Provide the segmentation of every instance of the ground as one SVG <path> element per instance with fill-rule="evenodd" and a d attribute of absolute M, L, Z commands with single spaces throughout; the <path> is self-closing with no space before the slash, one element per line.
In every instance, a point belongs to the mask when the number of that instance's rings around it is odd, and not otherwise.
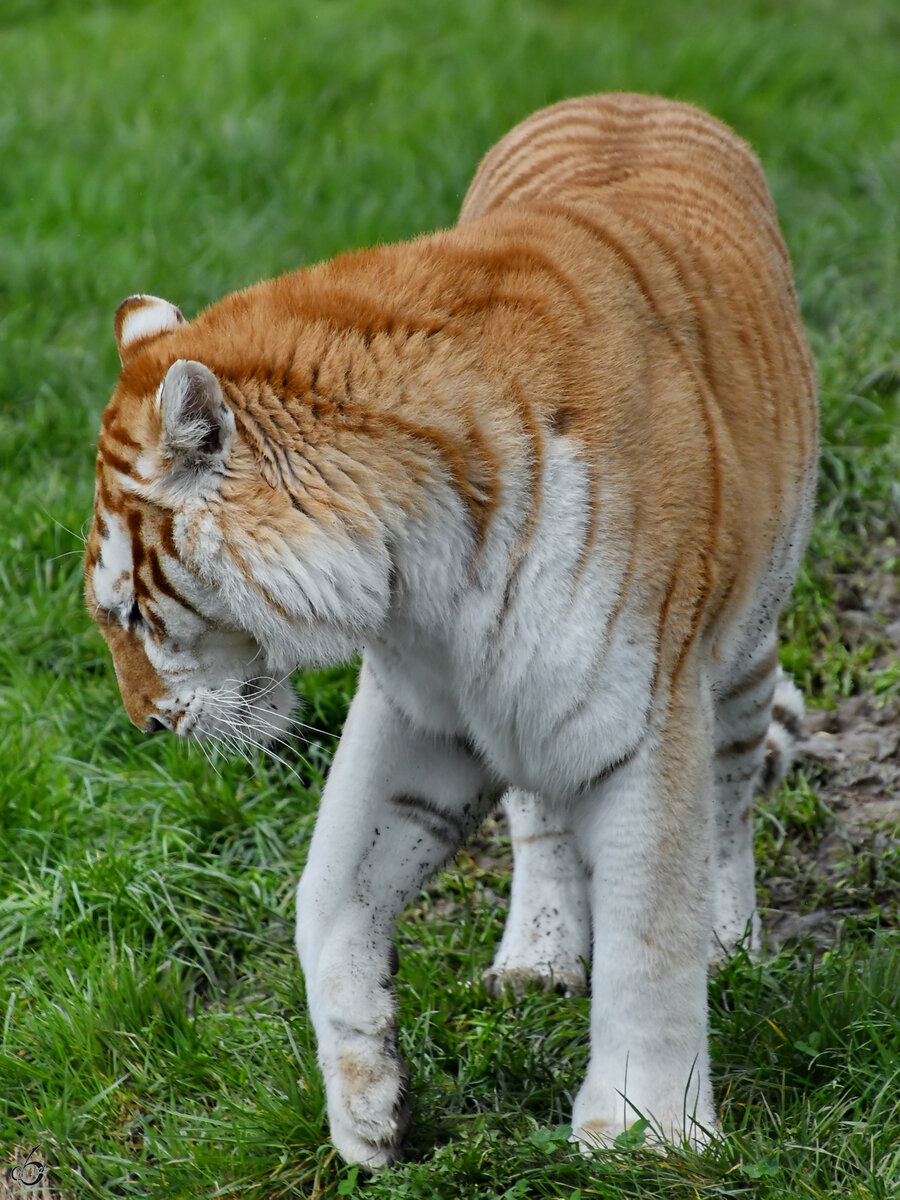
<path fill-rule="evenodd" d="M 783 852 L 784 869 L 763 880 L 769 903 L 762 916 L 775 946 L 791 938 L 808 937 L 820 946 L 832 944 L 847 919 L 897 925 L 900 911 L 900 696 L 883 698 L 868 692 L 844 699 L 834 710 L 808 710 L 798 761 L 821 805 L 820 819 L 811 823 L 810 835 L 796 839 Z M 872 569 L 851 571 L 836 580 L 836 601 L 845 640 L 879 647 L 869 666 L 873 678 L 900 662 L 900 599 L 896 559 L 883 560 Z"/>

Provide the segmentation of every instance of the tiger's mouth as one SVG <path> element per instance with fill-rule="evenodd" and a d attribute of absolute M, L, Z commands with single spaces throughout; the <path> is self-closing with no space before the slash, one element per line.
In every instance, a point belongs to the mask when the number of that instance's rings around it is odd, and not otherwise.
<path fill-rule="evenodd" d="M 213 744 L 227 751 L 243 754 L 253 748 L 271 752 L 274 745 L 286 746 L 297 723 L 292 714 L 296 706 L 296 697 L 292 689 L 285 681 L 266 676 L 258 676 L 243 680 L 230 680 L 214 687 L 201 686 L 194 689 L 192 694 L 161 707 L 157 717 L 160 727 L 170 728 L 177 736 L 194 741 Z"/>

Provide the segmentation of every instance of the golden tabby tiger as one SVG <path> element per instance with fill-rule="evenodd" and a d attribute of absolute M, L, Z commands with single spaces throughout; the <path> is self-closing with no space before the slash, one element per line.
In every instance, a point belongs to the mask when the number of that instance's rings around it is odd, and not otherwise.
<path fill-rule="evenodd" d="M 139 728 L 250 745 L 282 737 L 291 726 L 290 670 L 364 654 L 360 683 L 329 778 L 298 897 L 297 938 L 327 1091 L 332 1139 L 344 1157 L 376 1168 L 394 1158 L 405 1128 L 405 1071 L 397 1053 L 393 923 L 407 900 L 465 840 L 504 789 L 517 865 L 509 921 L 487 985 L 584 987 L 584 961 L 592 959 L 591 1057 L 572 1120 L 582 1146 L 602 1144 L 645 1113 L 663 1137 L 702 1141 L 715 1122 L 707 1056 L 706 971 L 710 950 L 757 936 L 750 818 L 753 789 L 782 770 L 802 706 L 776 664 L 776 620 L 797 569 L 809 526 L 816 453 L 815 383 L 784 246 L 760 167 L 747 146 L 716 120 L 686 105 L 630 94 L 566 101 L 528 118 L 483 160 L 453 230 L 355 254 L 229 295 L 188 323 L 171 303 L 144 295 L 125 300 L 115 319 L 123 372 L 101 426 L 94 521 L 86 559 L 87 601 L 110 645 L 126 709 Z"/>

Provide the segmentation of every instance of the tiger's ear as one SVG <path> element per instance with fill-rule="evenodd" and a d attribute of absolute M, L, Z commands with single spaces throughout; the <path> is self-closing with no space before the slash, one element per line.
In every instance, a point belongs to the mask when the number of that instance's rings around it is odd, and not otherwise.
<path fill-rule="evenodd" d="M 167 301 L 153 296 L 140 294 L 128 297 L 117 308 L 114 320 L 114 331 L 120 358 L 123 366 L 136 350 L 157 337 L 172 330 L 185 323 L 185 319 L 179 309 Z"/>
<path fill-rule="evenodd" d="M 161 454 L 168 463 L 171 472 L 179 472 L 186 483 L 188 476 L 195 481 L 211 473 L 221 474 L 229 437 L 235 428 L 234 415 L 225 403 L 221 386 L 212 371 L 200 362 L 179 359 L 167 371 L 159 395 L 161 422 Z"/>

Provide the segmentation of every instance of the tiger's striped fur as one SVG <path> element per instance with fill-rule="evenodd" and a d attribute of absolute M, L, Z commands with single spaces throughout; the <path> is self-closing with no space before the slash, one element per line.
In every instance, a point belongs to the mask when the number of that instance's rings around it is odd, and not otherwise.
<path fill-rule="evenodd" d="M 123 303 L 115 325 L 124 369 L 100 433 L 95 514 L 86 561 L 86 597 L 110 645 L 126 708 L 138 727 L 254 742 L 289 728 L 288 671 L 364 652 L 360 683 L 329 778 L 298 896 L 297 938 L 327 1091 L 332 1138 L 344 1157 L 375 1167 L 393 1159 L 406 1125 L 392 978 L 392 923 L 406 901 L 474 829 L 505 786 L 516 864 L 509 921 L 487 986 L 531 981 L 578 991 L 592 957 L 591 1059 L 572 1122 L 585 1147 L 613 1138 L 640 1113 L 653 1116 L 662 1135 L 701 1141 L 715 1124 L 706 1042 L 707 955 L 756 931 L 750 805 L 778 724 L 790 731 L 803 707 L 776 663 L 776 620 L 796 571 L 809 526 L 816 457 L 815 381 L 785 251 L 761 169 L 747 146 L 716 120 L 688 106 L 631 94 L 568 101 L 536 114 L 508 134 L 482 161 L 453 230 L 355 254 L 227 296 L 189 323 L 167 302 L 139 295 Z"/>

